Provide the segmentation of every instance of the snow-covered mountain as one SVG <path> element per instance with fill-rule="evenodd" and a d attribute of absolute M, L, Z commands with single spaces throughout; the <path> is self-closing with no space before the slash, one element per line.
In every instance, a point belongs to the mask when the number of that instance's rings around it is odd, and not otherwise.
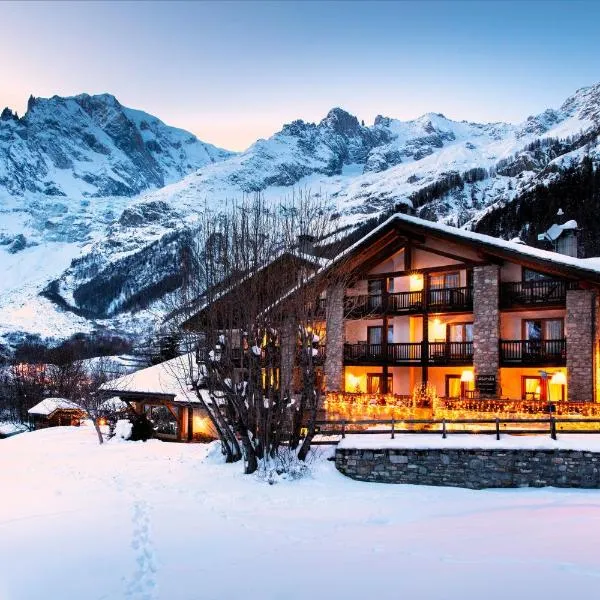
<path fill-rule="evenodd" d="M 206 205 L 218 210 L 230 200 L 258 191 L 274 201 L 302 187 L 335 203 L 339 225 L 358 222 L 405 204 L 422 216 L 461 225 L 474 223 L 491 207 L 511 200 L 535 184 L 556 178 L 561 167 L 579 162 L 586 153 L 597 161 L 600 126 L 600 84 L 579 90 L 558 109 L 550 109 L 517 125 L 504 123 L 483 124 L 453 121 L 440 114 L 428 114 L 408 122 L 380 116 L 368 127 L 340 108 L 333 109 L 317 124 L 296 120 L 267 140 L 259 140 L 244 152 L 233 156 L 215 149 L 205 151 L 207 159 L 189 174 L 163 187 L 158 179 L 148 185 L 156 188 L 132 198 L 122 195 L 103 196 L 102 184 L 59 199 L 48 192 L 61 184 L 48 170 L 47 188 L 36 187 L 34 192 L 8 190 L 3 202 L 6 249 L 1 259 L 15 275 L 0 306 L 0 325 L 7 331 L 23 330 L 57 334 L 101 326 L 131 330 L 146 322 L 155 301 L 178 286 L 179 250 Z M 124 114 L 111 123 L 112 138 L 120 138 L 118 124 L 123 117 L 145 142 L 146 155 L 155 157 L 156 149 L 148 148 L 148 141 L 173 139 L 165 131 L 173 132 L 153 117 L 121 107 L 112 97 L 105 97 Z M 178 178 L 176 168 L 187 170 L 163 149 L 170 144 L 161 141 L 161 165 L 164 183 Z M 86 95 L 71 99 L 51 99 L 58 107 L 87 104 Z M 0 156 L 11 153 L 10 145 L 0 139 Z M 21 198 L 27 198 L 27 211 L 13 210 Z M 80 163 L 74 160 L 68 173 L 80 173 Z M 112 108 L 89 110 L 94 115 L 114 112 Z M 9 114 L 3 120 L 16 128 L 19 122 Z M 30 274 L 23 283 L 17 275 L 25 270 Z M 37 100 L 31 111 L 34 115 L 41 100 Z M 96 198 L 81 200 L 84 192 Z M 77 146 L 84 137 L 76 134 Z M 68 181 L 79 181 L 79 174 Z"/>
<path fill-rule="evenodd" d="M 114 96 L 106 94 L 94 96 L 84 94 L 66 98 L 55 96 L 49 99 L 30 97 L 26 114 L 21 119 L 6 107 L 0 116 L 0 188 L 14 195 L 24 195 L 37 192 L 50 196 L 134 196 L 145 190 L 160 187 L 178 180 L 200 167 L 230 157 L 232 153 L 202 142 L 188 132 L 167 126 L 156 118 L 143 112 L 123 107 Z"/>

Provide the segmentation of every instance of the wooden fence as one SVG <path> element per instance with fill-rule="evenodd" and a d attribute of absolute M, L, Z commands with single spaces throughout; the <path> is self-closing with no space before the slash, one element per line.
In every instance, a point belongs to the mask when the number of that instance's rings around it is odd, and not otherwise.
<path fill-rule="evenodd" d="M 600 434 L 600 418 L 559 418 L 552 416 L 545 418 L 515 418 L 461 419 L 410 419 L 398 421 L 394 419 L 380 420 L 320 420 L 316 422 L 317 432 L 313 445 L 335 445 L 349 434 L 370 434 L 389 435 L 393 440 L 397 434 L 437 434 L 445 438 L 453 434 L 472 434 L 495 435 L 499 441 L 501 434 L 516 435 L 548 435 L 556 441 L 558 433 L 567 434 Z"/>

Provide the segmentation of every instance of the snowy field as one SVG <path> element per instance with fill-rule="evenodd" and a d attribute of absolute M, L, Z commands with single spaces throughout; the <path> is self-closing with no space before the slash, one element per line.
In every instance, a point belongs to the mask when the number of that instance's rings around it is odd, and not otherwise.
<path fill-rule="evenodd" d="M 461 489 L 357 483 L 337 473 L 332 463 L 322 459 L 313 464 L 311 477 L 298 481 L 284 481 L 272 486 L 240 473 L 240 465 L 223 465 L 207 445 L 111 442 L 100 448 L 89 428 L 56 428 L 0 440 L 0 600 L 134 600 L 320 599 L 526 599 L 597 599 L 600 582 L 600 492 L 544 489 L 470 491 Z"/>

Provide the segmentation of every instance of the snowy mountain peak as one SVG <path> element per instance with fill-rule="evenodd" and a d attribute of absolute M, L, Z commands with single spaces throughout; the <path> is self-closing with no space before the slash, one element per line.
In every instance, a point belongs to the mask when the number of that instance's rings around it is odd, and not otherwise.
<path fill-rule="evenodd" d="M 600 82 L 594 85 L 578 89 L 575 93 L 566 100 L 561 107 L 561 111 L 570 116 L 574 116 L 583 119 L 587 119 L 593 122 L 597 125 L 600 125 Z"/>
<path fill-rule="evenodd" d="M 92 95 L 82 94 L 73 97 L 29 98 L 27 112 L 20 120 L 8 109 L 4 109 L 0 122 L 0 189 L 14 195 L 33 193 L 56 196 L 132 196 L 150 188 L 156 188 L 178 180 L 202 166 L 228 158 L 234 154 L 200 141 L 191 133 L 170 127 L 148 114 L 123 107 L 115 97 L 109 94 Z"/>
<path fill-rule="evenodd" d="M 334 132 L 342 135 L 351 136 L 356 135 L 361 130 L 361 126 L 357 118 L 346 111 L 338 107 L 337 107 L 330 110 L 324 119 L 319 124 L 319 126 L 327 128 Z"/>
<path fill-rule="evenodd" d="M 586 155 L 597 161 L 600 117 L 600 85 L 580 89 L 557 109 L 548 109 L 518 124 L 456 121 L 434 111 L 408 121 L 377 115 L 372 126 L 363 126 L 355 116 L 336 106 L 318 124 L 296 119 L 267 139 L 260 139 L 239 155 L 204 144 L 189 132 L 169 127 L 152 115 L 124 107 L 112 95 L 32 98 L 28 112 L 20 120 L 7 108 L 0 116 L 0 245 L 5 293 L 0 295 L 0 329 L 38 331 L 47 325 L 50 312 L 67 332 L 102 325 L 131 330 L 147 309 L 179 286 L 179 257 L 206 201 L 216 211 L 246 193 L 260 192 L 272 203 L 291 193 L 292 186 L 309 190 L 335 205 L 337 224 L 351 225 L 406 205 L 423 217 L 460 225 L 479 219 L 488 208 L 507 203 L 531 187 L 552 180 L 564 165 L 578 164 Z M 32 276 L 23 282 L 23 264 L 30 264 Z M 27 310 L 12 310 L 16 297 Z M 42 323 L 30 315 L 44 314 Z M 46 313 L 37 309 L 44 301 Z M 20 294 L 29 295 L 27 304 Z"/>

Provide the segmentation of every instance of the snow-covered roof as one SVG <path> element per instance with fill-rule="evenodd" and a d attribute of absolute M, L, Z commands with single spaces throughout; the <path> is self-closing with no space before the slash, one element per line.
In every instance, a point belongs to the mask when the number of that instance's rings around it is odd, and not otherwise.
<path fill-rule="evenodd" d="M 34 415 L 49 416 L 57 410 L 81 410 L 79 406 L 74 402 L 64 398 L 46 398 L 28 410 L 28 413 Z"/>
<path fill-rule="evenodd" d="M 584 278 L 588 277 L 600 284 L 600 257 L 582 259 L 547 250 L 536 248 L 528 245 L 517 239 L 509 241 L 488 235 L 482 234 L 400 213 L 396 213 L 383 222 L 320 268 L 317 272 L 307 278 L 307 282 L 322 275 L 326 270 L 339 264 L 359 248 L 367 244 L 391 226 L 395 224 L 413 226 L 416 232 L 423 232 L 434 236 L 439 235 L 446 238 L 453 237 L 492 253 L 496 252 L 500 255 L 510 254 L 539 263 L 542 269 L 544 262 L 547 267 L 561 268 L 565 270 L 573 270 L 572 275 Z M 264 312 L 270 311 L 295 293 L 301 286 L 295 285 L 277 300 L 266 308 Z M 569 221 L 562 226 L 572 228 L 577 226 L 576 221 Z"/>
<path fill-rule="evenodd" d="M 130 394 L 134 395 L 163 396 L 171 396 L 173 401 L 186 403 L 193 402 L 198 402 L 195 392 L 191 390 L 190 367 L 197 369 L 194 353 L 190 353 L 131 373 L 107 382 L 100 386 L 101 391 L 113 393 L 118 396 Z"/>
<path fill-rule="evenodd" d="M 572 230 L 576 230 L 578 226 L 576 220 L 570 220 L 563 224 L 553 224 L 547 231 L 543 233 L 538 235 L 538 240 L 541 241 L 543 240 L 554 241 L 561 235 L 566 231 Z"/>
<path fill-rule="evenodd" d="M 124 411 L 128 409 L 127 403 L 122 400 L 119 396 L 114 396 L 107 399 L 100 404 L 100 409 L 104 411 L 113 412 L 120 412 Z"/>
<path fill-rule="evenodd" d="M 513 241 L 509 241 L 499 238 L 431 221 L 408 215 L 397 213 L 392 216 L 355 243 L 339 256 L 336 260 L 350 253 L 393 223 L 414 226 L 416 231 L 424 230 L 432 235 L 440 234 L 444 237 L 451 236 L 462 241 L 480 246 L 482 250 L 491 251 L 495 250 L 503 254 L 512 254 L 531 259 L 538 262 L 559 267 L 573 268 L 579 271 L 578 276 L 586 276 L 585 272 L 595 280 L 600 281 L 600 257 L 593 259 L 582 259 L 534 247 Z M 574 223 L 577 227 L 576 221 L 570 221 L 564 225 Z"/>

